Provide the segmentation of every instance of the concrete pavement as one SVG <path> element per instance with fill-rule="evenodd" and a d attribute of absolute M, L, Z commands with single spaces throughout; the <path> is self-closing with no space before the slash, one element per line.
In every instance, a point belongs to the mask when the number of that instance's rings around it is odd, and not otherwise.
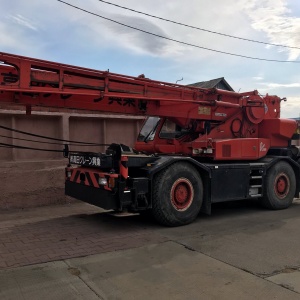
<path fill-rule="evenodd" d="M 299 253 L 300 241 L 300 202 L 296 200 L 290 209 L 279 211 L 270 211 L 262 209 L 254 202 L 241 202 L 215 205 L 211 216 L 200 216 L 194 223 L 184 227 L 172 228 L 161 227 L 154 222 L 135 216 L 124 218 L 115 218 L 94 207 L 81 203 L 64 206 L 45 207 L 22 211 L 0 213 L 0 269 L 0 299 L 155 299 L 300 299 L 300 257 Z M 51 251 L 56 248 L 59 254 L 68 247 L 73 250 L 58 258 L 51 257 Z M 10 257 L 16 257 L 14 266 L 6 264 L 4 252 L 8 250 Z M 28 256 L 29 250 L 34 253 L 35 246 L 41 252 L 39 261 L 33 256 Z M 3 237 L 12 239 L 9 243 L 3 243 Z M 22 259 L 17 260 L 19 253 L 23 255 Z M 44 241 L 48 246 L 42 247 Z M 78 245 L 80 250 L 75 251 Z"/>
<path fill-rule="evenodd" d="M 0 299 L 6 300 L 11 299 L 45 299 L 151 299 L 295 299 L 300 299 L 300 295 L 268 280 L 256 276 L 203 254 L 190 250 L 183 246 L 171 241 L 139 248 L 96 255 L 27 267 L 2 271 L 0 273 Z"/>

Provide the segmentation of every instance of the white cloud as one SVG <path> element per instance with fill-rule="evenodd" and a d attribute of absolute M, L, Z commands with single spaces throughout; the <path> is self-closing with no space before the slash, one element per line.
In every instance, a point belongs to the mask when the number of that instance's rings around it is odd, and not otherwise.
<path fill-rule="evenodd" d="M 214 31 L 272 43 L 296 47 L 300 45 L 300 18 L 292 17 L 288 9 L 286 0 L 242 0 L 238 2 L 234 0 L 207 2 L 196 0 L 190 0 L 188 6 L 183 6 L 181 1 L 174 0 L 167 3 L 155 0 L 150 3 L 138 2 L 131 0 L 126 1 L 116 0 L 118 4 L 123 5 L 158 16 L 187 24 Z M 115 13 L 112 18 L 118 20 L 122 19 L 131 25 L 156 33 L 155 27 L 160 28 L 158 32 L 162 32 L 164 27 L 164 35 L 174 39 L 212 49 L 249 56 L 260 57 L 265 53 L 265 58 L 271 58 L 282 52 L 287 53 L 289 60 L 295 60 L 300 54 L 300 49 L 294 49 L 270 46 L 247 42 L 176 25 L 118 8 L 97 3 L 89 2 L 93 5 L 94 11 L 104 13 Z M 193 57 L 222 57 L 226 60 L 226 55 L 217 54 L 208 50 L 201 50 L 166 41 L 167 47 L 158 48 L 161 56 L 167 55 L 184 56 L 187 51 L 193 53 Z M 134 34 L 133 28 L 131 32 L 132 38 L 130 44 L 120 25 L 112 26 L 106 21 L 101 23 L 107 27 L 109 31 L 114 28 L 113 34 L 118 33 L 118 41 L 125 47 L 138 51 L 138 47 L 143 51 L 147 50 L 147 45 L 142 41 L 153 38 L 146 34 Z M 280 60 L 285 60 L 283 56 Z"/>
<path fill-rule="evenodd" d="M 287 102 L 281 102 L 281 117 L 284 118 L 293 118 L 300 117 L 300 96 L 292 96 L 294 97 L 289 97 L 287 98 Z"/>
<path fill-rule="evenodd" d="M 267 89 L 282 88 L 295 88 L 300 87 L 300 82 L 295 82 L 297 83 L 258 83 L 262 85 Z"/>
<path fill-rule="evenodd" d="M 15 14 L 17 15 L 9 15 L 8 18 L 17 24 L 24 27 L 28 28 L 32 30 L 37 31 L 38 29 L 34 22 L 23 16 L 19 14 Z"/>
<path fill-rule="evenodd" d="M 254 29 L 265 33 L 271 43 L 276 44 L 286 45 L 290 47 L 299 47 L 300 43 L 300 19 L 291 15 L 291 11 L 288 9 L 286 0 L 250 0 L 245 3 L 245 7 L 248 17 L 253 21 L 251 25 Z M 288 52 L 288 60 L 296 60 L 300 55 L 300 49 L 296 49 L 276 47 L 277 51 L 284 52 Z M 273 51 L 275 47 L 266 47 Z"/>
<path fill-rule="evenodd" d="M 88 18 L 82 20 L 84 26 L 90 31 L 90 35 L 102 36 L 106 40 L 108 44 L 118 44 L 119 47 L 130 49 L 138 54 L 145 54 L 153 56 L 159 56 L 166 51 L 168 44 L 167 40 L 155 36 L 154 34 L 167 37 L 168 35 L 158 26 L 150 20 L 136 16 L 131 16 L 107 13 L 106 16 L 113 20 L 117 20 L 119 22 L 128 26 L 128 27 L 105 20 L 97 19 L 92 24 Z M 103 39 L 99 39 L 98 42 L 103 45 Z M 103 33 L 103 27 L 108 28 Z M 145 33 L 146 32 L 154 33 L 153 35 Z M 137 27 L 140 31 L 133 29 Z"/>
<path fill-rule="evenodd" d="M 265 33 L 271 42 L 291 44 L 300 44 L 297 34 L 299 19 L 288 17 L 288 11 L 285 0 L 244 0 L 238 1 L 232 0 L 211 2 L 195 0 L 190 0 L 188 5 L 183 5 L 182 1 L 176 0 L 168 1 L 152 0 L 151 2 L 131 0 L 127 0 L 125 4 L 123 0 L 115 0 L 114 3 L 145 12 L 165 18 L 211 30 L 253 39 L 266 39 L 266 36 L 261 36 L 261 32 Z M 51 18 L 65 27 L 67 23 L 72 26 L 72 34 L 85 30 L 85 36 L 82 43 L 89 42 L 93 46 L 109 47 L 109 45 L 127 49 L 137 54 L 165 57 L 173 59 L 178 63 L 182 61 L 193 61 L 217 58 L 225 60 L 235 58 L 229 56 L 178 44 L 173 42 L 154 37 L 110 22 L 67 6 L 58 2 L 43 4 L 38 1 L 32 1 L 30 6 L 24 4 L 19 0 L 14 0 L 18 3 L 14 13 L 9 16 L 10 21 L 22 27 L 37 31 L 39 27 L 38 19 L 46 29 L 52 24 Z M 264 48 L 259 45 L 238 40 L 180 26 L 135 13 L 93 0 L 80 1 L 75 0 L 71 3 L 92 12 L 141 29 L 185 42 L 222 51 L 251 56 L 269 56 L 273 53 L 277 53 L 279 48 L 271 47 L 266 53 Z M 299 55 L 300 50 L 284 50 L 289 52 L 289 59 L 293 59 Z M 84 41 L 86 37 L 94 40 Z M 51 13 L 55 11 L 55 16 Z"/>

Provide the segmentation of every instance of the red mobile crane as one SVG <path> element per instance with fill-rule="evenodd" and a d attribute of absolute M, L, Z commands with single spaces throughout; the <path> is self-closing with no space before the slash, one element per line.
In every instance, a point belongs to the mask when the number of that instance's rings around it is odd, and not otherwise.
<path fill-rule="evenodd" d="M 28 111 L 34 106 L 80 109 L 145 116 L 147 119 L 139 135 L 134 149 L 124 145 L 115 143 L 109 146 L 105 153 L 79 152 L 68 151 L 69 164 L 66 168 L 65 194 L 106 209 L 112 209 L 118 211 L 144 211 L 149 210 L 160 223 L 171 226 L 183 225 L 192 222 L 201 210 L 210 214 L 211 203 L 233 200 L 258 198 L 264 206 L 273 209 L 283 209 L 289 207 L 295 196 L 299 195 L 300 186 L 299 181 L 300 169 L 298 148 L 291 145 L 291 139 L 297 127 L 296 120 L 280 119 L 280 104 L 283 99 L 276 96 L 260 96 L 257 91 L 242 93 L 213 89 L 203 89 L 147 79 L 143 75 L 134 77 L 67 65 L 9 54 L 0 52 L 0 102 L 26 105 Z"/>

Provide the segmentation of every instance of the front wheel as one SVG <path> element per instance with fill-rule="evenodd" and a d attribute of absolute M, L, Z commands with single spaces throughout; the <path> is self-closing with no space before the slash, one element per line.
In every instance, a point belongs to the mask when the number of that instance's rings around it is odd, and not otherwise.
<path fill-rule="evenodd" d="M 277 163 L 269 169 L 266 178 L 265 187 L 265 191 L 264 196 L 262 200 L 262 204 L 267 208 L 276 210 L 288 208 L 292 204 L 296 189 L 296 181 L 295 174 L 291 166 L 286 162 L 281 161 Z"/>
<path fill-rule="evenodd" d="M 200 175 L 194 167 L 188 163 L 183 162 L 179 162 L 171 165 L 154 177 L 152 214 L 159 223 L 169 226 L 177 226 L 189 224 L 195 220 L 200 211 L 203 199 L 203 184 Z"/>

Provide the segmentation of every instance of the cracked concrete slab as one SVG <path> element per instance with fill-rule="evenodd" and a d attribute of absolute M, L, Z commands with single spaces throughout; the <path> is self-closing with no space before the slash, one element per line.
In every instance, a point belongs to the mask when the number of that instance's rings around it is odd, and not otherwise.
<path fill-rule="evenodd" d="M 29 266 L 13 269 L 0 271 L 0 300 L 14 300 L 18 299 L 29 300 L 67 300 L 84 299 L 95 300 L 99 298 L 78 276 L 74 275 L 65 262 L 60 261 L 31 266 Z"/>
<path fill-rule="evenodd" d="M 288 289 L 296 292 L 300 294 L 300 270 L 290 269 L 284 269 L 283 272 L 267 278 L 266 279 L 279 285 Z"/>
<path fill-rule="evenodd" d="M 189 247 L 209 256 L 231 265 L 262 277 L 270 276 L 288 267 L 300 267 L 300 257 L 297 250 L 300 246 L 299 232 L 300 224 L 300 201 L 295 201 L 291 208 L 286 210 L 274 211 L 263 210 L 257 206 L 247 207 L 247 211 L 244 207 L 237 207 L 228 209 L 228 213 L 224 212 L 224 207 L 209 217 L 200 218 L 193 224 L 189 228 L 188 232 L 183 228 L 167 230 L 160 230 L 160 233 L 169 238 L 177 241 Z"/>
<path fill-rule="evenodd" d="M 265 280 L 195 251 L 189 249 L 175 242 L 168 242 L 125 251 L 113 252 L 81 258 L 72 259 L 66 261 L 70 267 L 80 271 L 80 278 L 103 299 L 203 299 L 284 299 L 300 299 L 300 295 Z"/>

